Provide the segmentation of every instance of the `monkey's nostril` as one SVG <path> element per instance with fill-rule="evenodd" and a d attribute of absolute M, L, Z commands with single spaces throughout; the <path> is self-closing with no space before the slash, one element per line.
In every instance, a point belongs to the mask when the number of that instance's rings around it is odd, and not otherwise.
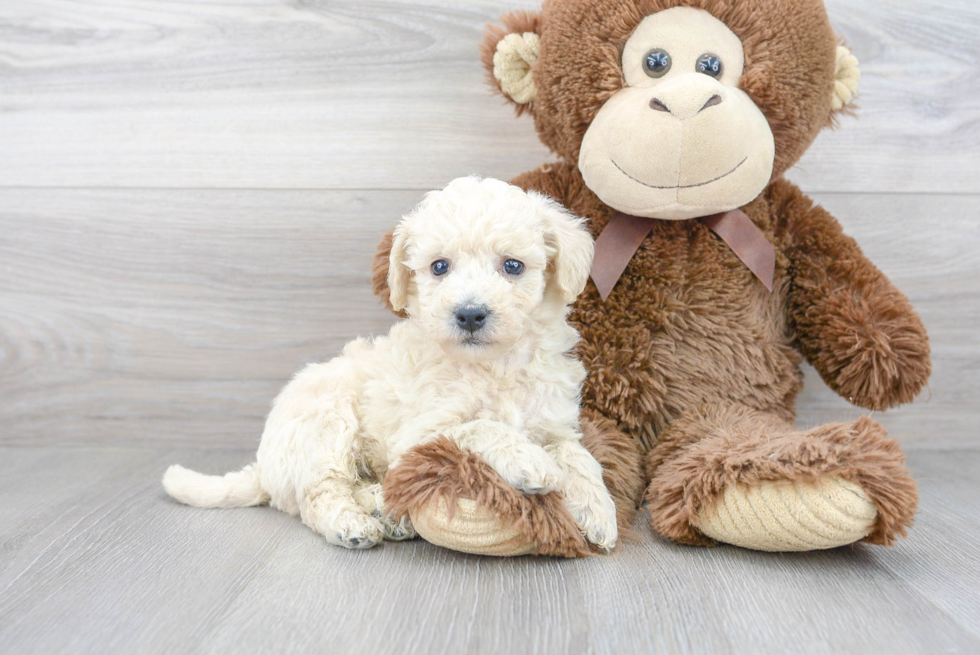
<path fill-rule="evenodd" d="M 709 107 L 721 104 L 722 100 L 721 96 L 716 94 L 709 98 L 707 102 L 703 106 L 700 111 L 703 111 Z"/>
<path fill-rule="evenodd" d="M 670 113 L 669 109 L 662 101 L 657 98 L 653 98 L 649 103 L 651 108 L 657 111 L 665 112 Z"/>

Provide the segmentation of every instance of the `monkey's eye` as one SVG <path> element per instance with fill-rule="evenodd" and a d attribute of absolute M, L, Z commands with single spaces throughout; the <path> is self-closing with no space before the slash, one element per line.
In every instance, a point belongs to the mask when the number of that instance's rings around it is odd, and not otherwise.
<path fill-rule="evenodd" d="M 664 50 L 659 48 L 649 51 L 644 59 L 644 70 L 649 77 L 658 78 L 663 76 L 671 69 L 671 56 Z"/>
<path fill-rule="evenodd" d="M 717 78 L 721 76 L 723 69 L 723 65 L 720 59 L 715 54 L 705 53 L 699 57 L 696 63 L 696 71 Z"/>
<path fill-rule="evenodd" d="M 524 264 L 518 260 L 512 259 L 507 259 L 503 265 L 503 269 L 506 274 L 513 276 L 519 276 L 524 270 Z"/>
<path fill-rule="evenodd" d="M 450 266 L 449 262 L 445 259 L 441 259 L 435 261 L 431 264 L 430 269 L 434 276 L 438 277 L 444 275 L 449 272 Z"/>

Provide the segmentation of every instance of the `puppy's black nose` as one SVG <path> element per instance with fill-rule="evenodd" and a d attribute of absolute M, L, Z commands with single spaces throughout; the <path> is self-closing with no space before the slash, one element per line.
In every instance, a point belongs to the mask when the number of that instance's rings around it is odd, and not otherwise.
<path fill-rule="evenodd" d="M 455 315 L 455 319 L 458 327 L 473 334 L 484 326 L 489 312 L 486 306 L 468 305 L 457 308 Z"/>

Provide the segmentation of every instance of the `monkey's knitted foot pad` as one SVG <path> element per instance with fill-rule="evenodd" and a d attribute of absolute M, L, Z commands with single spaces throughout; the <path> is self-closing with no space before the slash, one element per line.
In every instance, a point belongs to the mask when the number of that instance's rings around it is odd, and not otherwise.
<path fill-rule="evenodd" d="M 831 477 L 813 482 L 766 482 L 750 487 L 739 484 L 730 486 L 716 497 L 715 504 L 699 512 L 697 530 L 715 540 L 749 549 L 774 552 L 819 550 L 839 547 L 859 541 L 871 533 L 877 516 L 876 506 L 860 486 L 840 477 Z"/>
<path fill-rule="evenodd" d="M 472 499 L 458 498 L 454 516 L 450 518 L 446 501 L 442 499 L 409 513 L 417 534 L 427 541 L 439 546 L 466 553 L 499 556 L 516 556 L 530 554 L 535 550 L 535 545 L 512 524 L 506 525 L 487 510 L 481 510 Z"/>

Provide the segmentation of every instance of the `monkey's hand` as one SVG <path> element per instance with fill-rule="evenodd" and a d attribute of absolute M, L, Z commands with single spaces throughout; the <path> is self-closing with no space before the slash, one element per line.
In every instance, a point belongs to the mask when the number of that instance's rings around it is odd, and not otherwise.
<path fill-rule="evenodd" d="M 926 330 L 908 299 L 863 254 L 854 240 L 844 234 L 838 223 L 828 212 L 816 206 L 793 186 L 783 181 L 775 191 L 786 194 L 774 203 L 778 220 L 786 227 L 784 251 L 790 260 L 791 287 L 788 296 L 788 308 L 801 351 L 831 388 L 854 404 L 869 409 L 884 409 L 912 401 L 926 383 L 931 372 L 930 350 Z"/>

